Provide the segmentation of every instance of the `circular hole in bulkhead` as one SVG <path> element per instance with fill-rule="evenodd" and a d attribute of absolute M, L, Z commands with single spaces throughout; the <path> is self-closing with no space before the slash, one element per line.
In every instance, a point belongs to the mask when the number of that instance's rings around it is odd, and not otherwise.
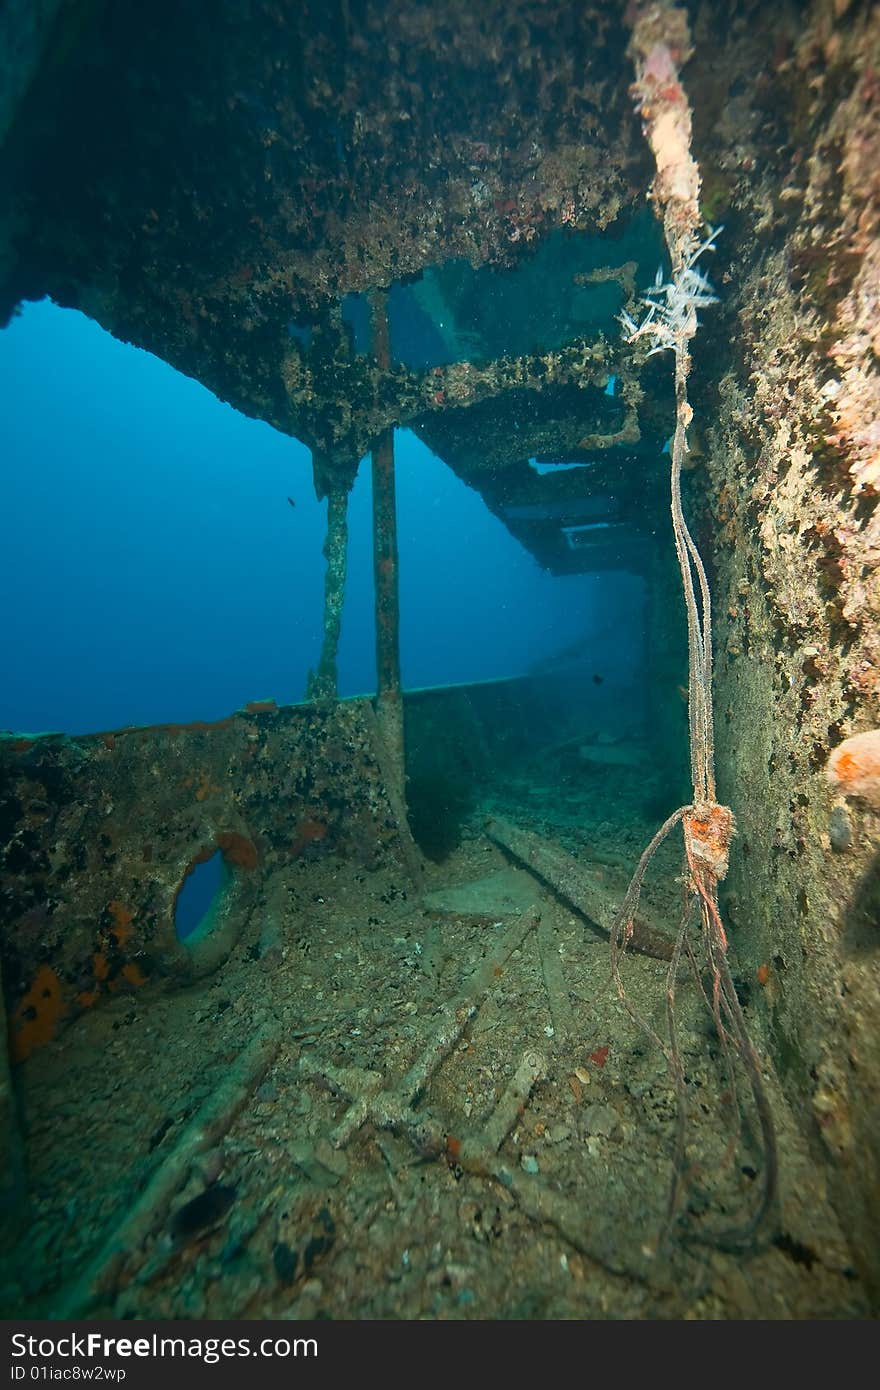
<path fill-rule="evenodd" d="M 231 879 L 231 875 L 221 850 L 217 849 L 205 859 L 195 862 L 188 872 L 177 896 L 174 913 L 175 932 L 178 940 L 189 945 L 209 934 Z"/>

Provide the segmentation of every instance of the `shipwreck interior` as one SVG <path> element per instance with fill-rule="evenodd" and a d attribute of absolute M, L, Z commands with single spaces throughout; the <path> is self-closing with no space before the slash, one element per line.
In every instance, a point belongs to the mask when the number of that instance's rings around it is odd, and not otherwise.
<path fill-rule="evenodd" d="M 688 4 L 505 0 L 154 0 L 10 0 L 0 8 L 0 319 L 47 295 L 194 378 L 241 413 L 307 445 L 326 520 L 323 627 L 305 691 L 250 702 L 221 719 L 60 735 L 8 729 L 0 738 L 1 1308 L 5 1316 L 229 1318 L 857 1318 L 876 1312 L 880 1283 L 880 582 L 880 11 L 861 0 L 693 0 Z M 598 676 L 595 634 L 514 678 L 407 690 L 402 684 L 394 431 L 409 429 L 460 478 L 546 573 L 635 580 L 643 597 L 626 673 Z M 341 699 L 338 676 L 351 490 L 362 459 L 371 473 L 377 690 Z"/>

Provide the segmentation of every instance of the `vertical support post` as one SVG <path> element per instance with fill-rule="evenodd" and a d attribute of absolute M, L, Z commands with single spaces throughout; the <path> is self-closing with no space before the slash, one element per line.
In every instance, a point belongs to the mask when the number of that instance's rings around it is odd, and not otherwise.
<path fill-rule="evenodd" d="M 322 649 L 317 670 L 308 672 L 307 699 L 334 699 L 338 697 L 338 681 L 337 660 L 346 582 L 348 529 L 347 522 L 348 490 L 342 487 L 333 487 L 328 494 L 327 530 L 323 553 L 326 560 Z"/>
<path fill-rule="evenodd" d="M 377 683 L 376 718 L 384 755 L 383 774 L 390 799 L 409 844 L 406 803 L 405 741 L 399 642 L 400 616 L 394 444 L 393 428 L 380 435 L 372 454 L 373 528 Z M 371 296 L 371 333 L 373 354 L 380 369 L 386 372 L 390 367 L 390 336 L 386 290 L 377 290 Z M 413 844 L 410 867 L 417 881 L 422 871 Z"/>
<path fill-rule="evenodd" d="M 389 772 L 395 782 L 394 791 L 405 802 L 404 738 L 399 643 L 399 586 L 395 472 L 393 428 L 380 435 L 372 454 L 373 526 L 377 682 L 377 714 L 389 761 Z M 374 291 L 371 301 L 372 350 L 380 369 L 387 371 L 390 366 L 390 337 L 386 290 Z"/>
<path fill-rule="evenodd" d="M 374 565 L 376 605 L 376 652 L 378 697 L 389 702 L 397 701 L 401 692 L 399 641 L 399 586 L 393 432 L 388 430 L 378 442 L 372 456 Z"/>
<path fill-rule="evenodd" d="M 378 691 L 380 701 L 386 696 L 393 701 L 400 694 L 398 545 L 397 538 L 395 470 L 393 428 L 380 435 L 372 454 L 374 566 L 376 603 L 376 644 Z M 390 340 L 386 291 L 375 291 L 372 298 L 372 349 L 378 365 L 384 372 L 390 368 Z"/>

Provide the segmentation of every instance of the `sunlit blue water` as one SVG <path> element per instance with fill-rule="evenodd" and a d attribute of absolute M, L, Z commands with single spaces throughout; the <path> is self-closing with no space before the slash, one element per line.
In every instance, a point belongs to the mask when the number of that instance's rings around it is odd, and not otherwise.
<path fill-rule="evenodd" d="M 4 598 L 3 678 L 0 684 L 0 728 L 81 732 L 123 724 L 220 718 L 250 699 L 272 696 L 280 703 L 300 699 L 320 648 L 325 504 L 315 502 L 308 449 L 263 424 L 245 418 L 157 358 L 116 341 L 84 316 L 44 303 L 28 305 L 0 336 L 0 392 L 4 433 L 3 501 L 0 510 L 0 582 Z M 622 575 L 552 577 L 545 575 L 473 492 L 408 432 L 397 433 L 403 677 L 409 687 L 512 676 L 620 615 L 619 632 L 639 613 L 639 583 Z M 374 684 L 369 468 L 363 463 L 351 498 L 349 580 L 340 653 L 341 694 L 372 691 Z M 609 660 L 619 668 L 631 660 L 622 634 Z"/>
<path fill-rule="evenodd" d="M 228 872 L 225 868 L 221 854 L 218 849 L 207 859 L 195 865 L 184 880 L 177 897 L 174 916 L 175 930 L 178 939 L 183 940 L 190 938 L 203 922 L 211 909 L 216 904 L 228 881 Z"/>

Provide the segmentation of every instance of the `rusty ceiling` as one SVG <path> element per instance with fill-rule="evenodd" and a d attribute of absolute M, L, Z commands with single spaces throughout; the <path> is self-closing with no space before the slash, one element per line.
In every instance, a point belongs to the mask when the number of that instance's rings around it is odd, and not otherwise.
<path fill-rule="evenodd" d="M 664 481 L 659 455 L 669 416 L 661 387 L 646 401 L 630 349 L 621 345 L 613 315 L 657 265 L 658 240 L 644 201 L 651 168 L 628 92 L 627 32 L 618 3 L 545 3 L 541 0 L 331 0 L 300 4 L 255 0 L 157 0 L 153 4 L 81 2 L 55 5 L 55 23 L 30 39 L 33 79 L 10 128 L 0 167 L 7 217 L 0 236 L 0 314 L 43 294 L 84 311 L 119 337 L 152 351 L 241 410 L 303 440 L 313 451 L 319 493 L 350 484 L 358 460 L 390 425 L 409 425 L 467 481 L 545 565 L 559 571 L 639 563 L 615 541 L 655 516 Z M 380 368 L 364 330 L 374 292 L 386 290 L 391 324 L 391 366 Z M 647 482 L 639 496 L 619 485 L 636 462 Z"/>

